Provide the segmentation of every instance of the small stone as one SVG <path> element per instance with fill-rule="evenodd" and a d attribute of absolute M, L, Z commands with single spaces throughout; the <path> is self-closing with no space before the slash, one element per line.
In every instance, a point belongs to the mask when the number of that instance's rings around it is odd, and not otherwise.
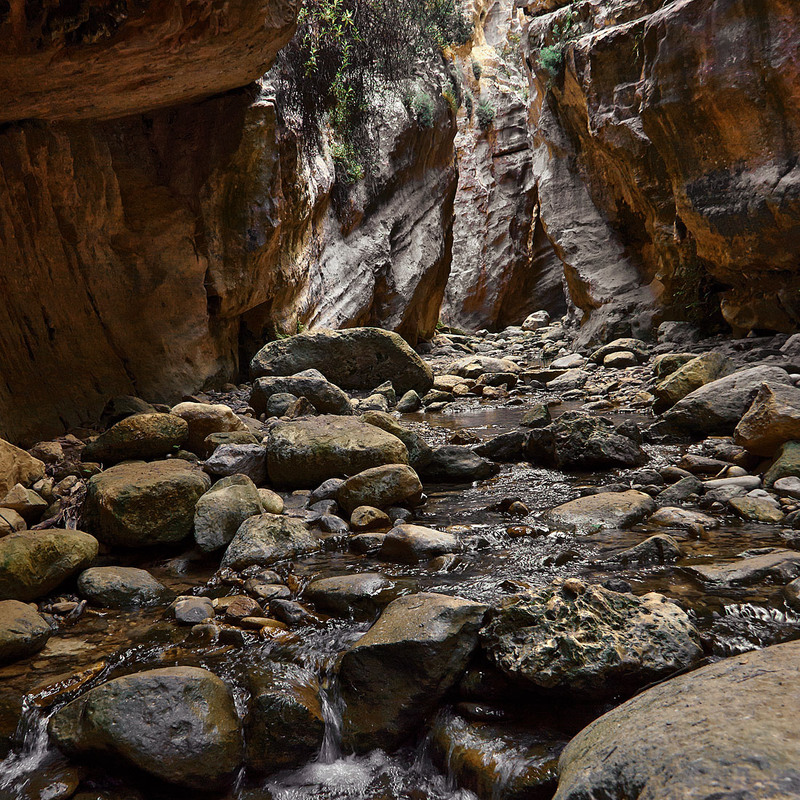
<path fill-rule="evenodd" d="M 396 561 L 403 563 L 415 563 L 429 560 L 437 556 L 458 551 L 460 547 L 457 538 L 451 534 L 416 525 L 403 524 L 391 529 L 382 542 L 379 557 L 385 560 Z"/>
<path fill-rule="evenodd" d="M 169 611 L 175 618 L 180 623 L 193 625 L 215 619 L 215 613 L 214 607 L 210 598 L 204 597 L 185 596 L 177 598 L 170 607 Z"/>
<path fill-rule="evenodd" d="M 783 521 L 784 515 L 780 508 L 773 502 L 764 498 L 752 497 L 744 496 L 746 497 L 734 497 L 729 501 L 729 505 L 737 514 L 745 519 L 756 522 L 771 523 L 778 523 Z"/>
<path fill-rule="evenodd" d="M 605 356 L 602 362 L 605 367 L 621 369 L 636 366 L 638 362 L 636 355 L 629 351 L 619 351 Z"/>
<path fill-rule="evenodd" d="M 361 532 L 373 530 L 387 530 L 391 525 L 391 521 L 386 513 L 377 508 L 369 506 L 358 506 L 352 513 L 350 519 L 350 525 L 353 530 Z"/>
<path fill-rule="evenodd" d="M 405 413 L 412 413 L 418 411 L 422 404 L 421 399 L 416 391 L 412 390 L 408 390 L 399 400 L 396 407 L 398 412 Z"/>

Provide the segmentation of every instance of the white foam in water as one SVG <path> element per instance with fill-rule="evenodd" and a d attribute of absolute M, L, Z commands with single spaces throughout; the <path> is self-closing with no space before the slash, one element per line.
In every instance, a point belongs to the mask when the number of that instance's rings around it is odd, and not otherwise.
<path fill-rule="evenodd" d="M 52 755 L 47 731 L 48 719 L 34 703 L 30 697 L 26 697 L 23 702 L 23 708 L 17 730 L 17 737 L 20 742 L 19 749 L 12 750 L 4 760 L 0 762 L 0 790 L 13 790 L 13 797 L 26 797 L 24 790 L 30 776 L 34 775 Z"/>

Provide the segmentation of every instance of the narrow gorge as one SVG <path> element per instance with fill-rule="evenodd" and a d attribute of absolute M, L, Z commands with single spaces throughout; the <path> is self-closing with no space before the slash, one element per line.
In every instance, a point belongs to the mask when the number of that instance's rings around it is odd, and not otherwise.
<path fill-rule="evenodd" d="M 800 796 L 800 371 L 800 6 L 785 0 L 0 0 L 0 776 L 0 800 L 332 800 L 773 800 Z"/>

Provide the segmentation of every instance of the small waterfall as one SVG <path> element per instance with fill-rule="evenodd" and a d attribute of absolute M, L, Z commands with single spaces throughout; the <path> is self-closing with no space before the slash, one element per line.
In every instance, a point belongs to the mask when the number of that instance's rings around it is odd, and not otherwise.
<path fill-rule="evenodd" d="M 338 686 L 338 680 L 330 673 L 327 677 L 327 688 L 321 689 L 319 694 L 325 727 L 324 739 L 317 760 L 321 763 L 330 764 L 342 757 L 342 727 L 343 703 Z"/>
<path fill-rule="evenodd" d="M 25 796 L 24 789 L 28 782 L 29 777 L 35 775 L 47 761 L 52 760 L 53 752 L 49 745 L 47 728 L 49 716 L 42 713 L 41 709 L 35 704 L 31 696 L 26 696 L 23 702 L 23 707 L 15 737 L 18 744 L 0 764 L 0 790 L 7 790 L 11 796 L 21 798 Z"/>

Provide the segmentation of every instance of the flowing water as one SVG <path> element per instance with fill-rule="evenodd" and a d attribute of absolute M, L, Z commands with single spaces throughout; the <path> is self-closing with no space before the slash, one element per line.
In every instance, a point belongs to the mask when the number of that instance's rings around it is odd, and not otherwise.
<path fill-rule="evenodd" d="M 21 716 L 12 751 L 0 763 L 0 800 L 66 797 L 71 770 L 47 742 L 46 725 L 52 711 L 87 688 L 121 674 L 155 666 L 192 665 L 208 667 L 233 687 L 238 710 L 243 714 L 248 701 L 247 670 L 275 659 L 296 664 L 319 682 L 326 729 L 320 754 L 303 768 L 260 780 L 242 773 L 229 796 L 242 800 L 335 800 L 373 798 L 377 800 L 469 800 L 477 795 L 456 785 L 454 776 L 484 797 L 501 800 L 517 775 L 530 768 L 552 769 L 553 759 L 566 740 L 592 718 L 567 710 L 551 721 L 526 711 L 527 718 L 491 721 L 459 730 L 458 716 L 444 709 L 434 725 L 451 725 L 451 741 L 459 741 L 464 748 L 442 753 L 428 731 L 419 731 L 418 745 L 389 754 L 379 751 L 357 756 L 341 752 L 341 707 L 334 678 L 336 657 L 368 629 L 370 623 L 335 619 L 267 640 L 245 632 L 238 641 L 193 641 L 190 632 L 162 619 L 162 611 L 117 612 L 88 610 L 73 626 L 62 629 L 34 659 L 0 669 L 0 722 Z M 425 565 L 397 566 L 335 548 L 278 568 L 285 578 L 291 573 L 300 589 L 315 577 L 371 571 L 411 579 L 422 590 L 455 594 L 487 602 L 524 587 L 543 586 L 558 577 L 574 576 L 597 582 L 613 578 L 629 582 L 635 592 L 662 591 L 691 611 L 710 657 L 725 656 L 800 636 L 800 618 L 784 606 L 778 586 L 765 585 L 722 591 L 705 590 L 682 569 L 685 565 L 730 559 L 750 548 L 786 545 L 779 528 L 725 519 L 721 527 L 700 538 L 670 530 L 687 553 L 680 566 L 619 567 L 609 563 L 609 556 L 643 540 L 653 532 L 643 527 L 583 534 L 547 530 L 541 519 L 544 510 L 578 496 L 579 486 L 626 482 L 626 471 L 574 475 L 521 463 L 504 465 L 499 475 L 488 481 L 468 486 L 426 485 L 428 501 L 417 513 L 418 523 L 452 531 L 463 541 L 464 551 L 434 571 Z M 516 427 L 528 404 L 496 407 L 466 401 L 454 405 L 455 413 L 406 415 L 403 419 L 433 444 L 442 444 L 457 430 L 482 440 Z M 227 594 L 232 587 L 210 581 L 217 564 L 192 552 L 165 551 L 140 564 L 177 592 Z M 78 775 L 95 787 L 126 797 L 124 774 L 92 764 Z M 495 782 L 487 789 L 471 772 L 462 749 L 481 754 Z M 647 446 L 653 467 L 675 462 L 681 453 L 677 447 Z M 519 499 L 530 509 L 526 517 L 511 517 L 496 508 L 509 499 Z M 148 798 L 180 798 L 185 793 L 156 785 L 147 788 Z M 529 526 L 531 535 L 517 536 L 519 526 Z"/>

